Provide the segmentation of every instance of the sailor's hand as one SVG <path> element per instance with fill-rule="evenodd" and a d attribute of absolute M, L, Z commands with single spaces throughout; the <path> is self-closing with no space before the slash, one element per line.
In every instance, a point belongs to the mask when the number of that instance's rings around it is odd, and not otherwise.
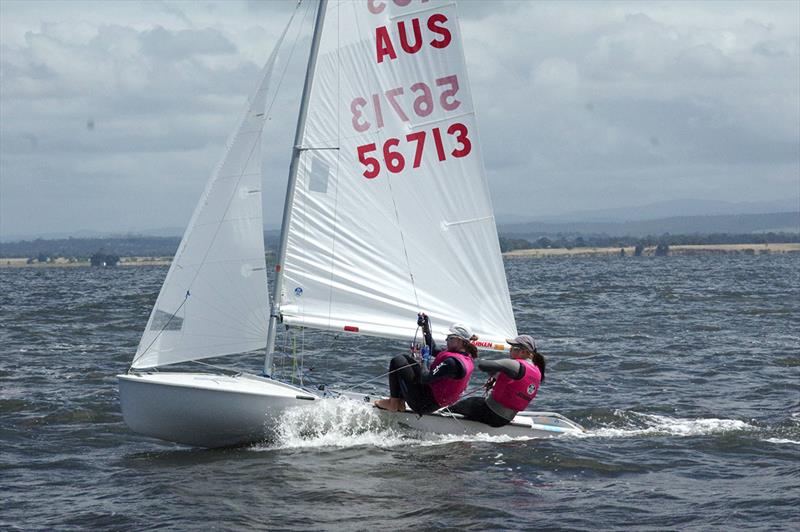
<path fill-rule="evenodd" d="M 427 365 L 429 365 L 431 357 L 431 352 L 429 346 L 425 345 L 422 348 L 421 352 L 421 356 L 423 361 Z"/>
<path fill-rule="evenodd" d="M 496 382 L 496 377 L 489 377 L 484 385 L 484 387 L 487 391 L 492 389 Z"/>
<path fill-rule="evenodd" d="M 427 318 L 426 314 L 422 313 L 418 313 L 418 317 L 417 324 L 418 326 L 422 327 L 425 325 Z"/>

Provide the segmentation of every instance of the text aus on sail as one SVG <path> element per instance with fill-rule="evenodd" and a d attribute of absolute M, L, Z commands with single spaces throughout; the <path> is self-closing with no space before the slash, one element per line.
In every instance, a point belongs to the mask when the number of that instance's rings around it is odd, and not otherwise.
<path fill-rule="evenodd" d="M 403 122 L 427 118 L 437 111 L 447 113 L 459 113 L 462 103 L 458 96 L 460 85 L 458 74 L 451 73 L 428 80 L 420 80 L 374 93 L 354 96 L 350 104 L 351 124 L 355 133 L 365 133 L 375 128 L 384 128 L 386 112 Z M 472 152 L 472 142 L 467 124 L 455 122 L 444 126 L 418 130 L 402 136 L 386 138 L 382 143 L 370 142 L 355 147 L 358 161 L 364 167 L 362 175 L 368 179 L 376 179 L 384 169 L 391 173 L 400 173 L 408 168 L 415 169 L 421 166 L 425 157 L 442 163 L 450 158 L 463 158 Z M 383 25 L 375 28 L 374 37 L 375 58 L 378 64 L 398 58 L 398 54 L 415 54 L 427 46 L 442 50 L 447 48 L 453 40 L 448 17 L 442 13 L 432 13 L 427 16 L 397 21 L 393 28 Z M 386 2 L 370 2 L 366 5 L 371 13 L 380 15 L 386 8 Z M 395 4 L 402 7 L 411 4 L 411 1 L 397 0 Z M 426 145 L 432 145 L 433 149 L 426 150 Z"/>

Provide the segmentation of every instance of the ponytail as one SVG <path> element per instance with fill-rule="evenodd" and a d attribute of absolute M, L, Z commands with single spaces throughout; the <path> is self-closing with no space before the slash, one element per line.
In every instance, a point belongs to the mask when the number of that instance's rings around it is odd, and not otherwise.
<path fill-rule="evenodd" d="M 542 384 L 545 380 L 546 361 L 543 355 L 536 350 L 534 350 L 531 355 L 531 359 L 534 365 L 540 370 Z"/>
<path fill-rule="evenodd" d="M 471 358 L 476 359 L 478 358 L 478 352 L 477 347 L 469 342 L 475 341 L 479 338 L 475 335 L 472 335 L 469 341 L 465 340 L 462 340 L 464 346 L 464 350 L 466 354 L 468 354 Z"/>

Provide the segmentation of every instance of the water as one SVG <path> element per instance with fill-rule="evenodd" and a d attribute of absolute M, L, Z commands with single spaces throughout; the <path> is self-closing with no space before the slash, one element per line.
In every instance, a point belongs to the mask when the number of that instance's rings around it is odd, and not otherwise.
<path fill-rule="evenodd" d="M 279 441 L 248 448 L 212 451 L 187 448 L 133 434 L 123 425 L 115 375 L 126 370 L 167 269 L 0 269 L 0 439 L 0 529 L 315 529 L 378 530 L 416 528 L 487 529 L 567 529 L 796 530 L 800 512 L 800 256 L 770 255 L 750 257 L 591 258 L 515 260 L 506 264 L 519 330 L 537 335 L 548 358 L 547 379 L 533 405 L 538 409 L 559 411 L 590 429 L 586 436 L 547 440 L 476 437 L 423 437 L 380 422 L 369 408 L 331 399 L 320 416 L 290 415 Z M 306 348 L 303 362 L 307 382 L 354 386 L 384 372 L 386 361 L 402 347 L 376 339 L 339 338 L 308 332 L 298 339 Z M 252 357 L 228 362 L 257 371 L 261 361 Z M 383 380 L 360 387 L 369 393 L 386 389 Z"/>

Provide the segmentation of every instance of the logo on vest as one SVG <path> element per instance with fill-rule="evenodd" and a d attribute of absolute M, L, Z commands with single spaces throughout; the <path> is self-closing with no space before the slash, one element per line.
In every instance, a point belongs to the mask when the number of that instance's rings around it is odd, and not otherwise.
<path fill-rule="evenodd" d="M 527 391 L 528 395 L 532 395 L 534 392 L 536 388 L 535 384 L 533 383 L 532 383 L 528 386 Z"/>

